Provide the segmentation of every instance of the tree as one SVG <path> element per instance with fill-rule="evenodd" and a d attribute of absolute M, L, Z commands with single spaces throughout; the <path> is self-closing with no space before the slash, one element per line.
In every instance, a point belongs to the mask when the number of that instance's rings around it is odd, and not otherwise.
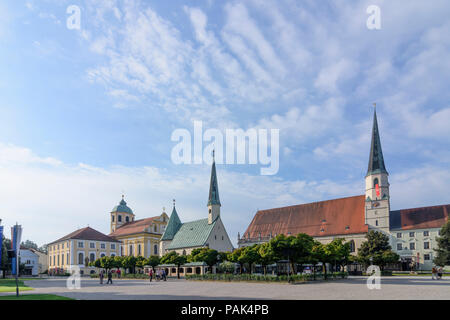
<path fill-rule="evenodd" d="M 137 261 L 136 257 L 132 256 L 124 256 L 122 260 L 122 266 L 124 269 L 128 269 L 131 273 L 135 273 L 135 269 Z"/>
<path fill-rule="evenodd" d="M 30 240 L 26 240 L 26 241 L 21 243 L 21 246 L 26 248 L 29 249 L 33 249 L 38 250 L 38 248 L 39 248 L 37 244 Z"/>
<path fill-rule="evenodd" d="M 315 265 L 319 262 L 323 263 L 322 264 L 322 268 L 325 280 L 327 277 L 327 272 L 326 263 L 330 262 L 329 261 L 329 258 L 330 248 L 327 248 L 327 246 L 317 241 L 316 240 L 312 248 L 311 253 L 309 260 L 313 264 L 314 270 L 314 280 L 315 278 Z"/>
<path fill-rule="evenodd" d="M 199 248 L 192 250 L 191 254 L 187 257 L 188 261 L 193 262 L 205 262 L 211 269 L 212 271 L 212 267 L 217 263 L 218 259 L 218 251 L 214 250 L 215 249 L 203 248 Z"/>
<path fill-rule="evenodd" d="M 267 265 L 271 264 L 275 262 L 275 255 L 269 243 L 264 243 L 258 246 L 258 256 L 257 263 L 261 264 L 263 266 L 264 274 L 265 276 L 267 272 Z"/>
<path fill-rule="evenodd" d="M 232 262 L 228 261 L 224 261 L 218 264 L 218 270 L 222 273 L 233 273 L 235 269 L 235 264 Z"/>
<path fill-rule="evenodd" d="M 3 235 L 2 244 L 2 254 L 0 264 L 0 268 L 3 272 L 3 278 L 7 277 L 6 276 L 6 272 L 11 269 L 11 265 L 8 259 L 8 250 L 11 250 L 11 240 L 6 238 Z"/>
<path fill-rule="evenodd" d="M 177 269 L 177 278 L 179 279 L 180 277 L 179 272 L 180 266 L 186 263 L 187 259 L 188 258 L 184 255 L 180 255 L 174 251 L 171 251 L 163 256 L 161 259 L 161 263 L 164 264 L 172 264 L 176 265 Z"/>
<path fill-rule="evenodd" d="M 152 267 L 153 271 L 155 271 L 155 267 L 159 265 L 160 263 L 160 257 L 158 256 L 150 256 L 147 260 L 146 258 L 146 263 L 144 264 L 148 265 Z"/>
<path fill-rule="evenodd" d="M 236 249 L 227 255 L 227 260 L 232 262 L 237 263 L 240 265 L 240 274 L 242 274 L 243 268 L 243 262 L 238 258 L 240 257 L 242 252 L 244 251 L 245 247 L 241 247 Z"/>
<path fill-rule="evenodd" d="M 146 259 L 142 256 L 138 256 L 136 259 L 136 266 L 140 268 L 143 268 L 144 267 L 146 263 Z"/>
<path fill-rule="evenodd" d="M 329 262 L 339 266 L 340 267 L 342 267 L 348 264 L 350 257 L 350 244 L 349 242 L 345 243 L 345 239 L 341 238 L 337 238 L 339 239 L 334 239 L 331 243 L 327 244 L 327 245 L 326 249 L 329 256 L 328 259 Z"/>
<path fill-rule="evenodd" d="M 248 247 L 245 247 L 241 252 L 240 256 L 238 257 L 238 261 L 243 264 L 248 264 L 249 268 L 249 273 L 251 273 L 253 264 L 255 264 L 259 259 L 259 252 L 258 254 L 259 245 L 256 244 Z"/>
<path fill-rule="evenodd" d="M 38 252 L 39 251 L 43 253 L 48 254 L 48 244 L 46 244 L 42 245 L 42 246 L 38 248 Z"/>
<path fill-rule="evenodd" d="M 386 264 L 396 262 L 401 258 L 391 250 L 391 246 L 389 244 L 389 237 L 383 233 L 377 231 L 371 230 L 366 234 L 367 241 L 363 242 L 360 247 L 358 251 L 358 260 L 366 266 L 370 264 L 379 266 L 382 271 L 386 265 Z"/>
<path fill-rule="evenodd" d="M 437 243 L 439 248 L 435 249 L 433 249 L 437 252 L 437 256 L 434 258 L 433 262 L 438 266 L 445 267 L 443 266 L 450 265 L 450 220 L 445 223 L 444 225 L 440 231 L 440 236 L 436 238 Z"/>

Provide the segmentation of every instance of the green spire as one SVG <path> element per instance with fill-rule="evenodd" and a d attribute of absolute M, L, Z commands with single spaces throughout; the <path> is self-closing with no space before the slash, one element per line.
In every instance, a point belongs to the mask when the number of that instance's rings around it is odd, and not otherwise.
<path fill-rule="evenodd" d="M 162 240 L 172 240 L 180 228 L 182 224 L 177 213 L 175 206 L 175 199 L 174 201 L 174 206 L 169 220 L 165 231 L 161 239 Z"/>
<path fill-rule="evenodd" d="M 211 175 L 210 186 L 208 204 L 206 205 L 221 205 L 220 203 L 218 185 L 216 173 L 216 169 L 214 155 L 214 150 L 213 153 L 213 161 Z"/>
<path fill-rule="evenodd" d="M 369 159 L 368 171 L 366 176 L 377 173 L 384 173 L 388 174 L 385 167 L 382 150 L 377 121 L 376 110 L 374 112 L 374 119 L 373 123 L 372 136 L 370 152 Z"/>

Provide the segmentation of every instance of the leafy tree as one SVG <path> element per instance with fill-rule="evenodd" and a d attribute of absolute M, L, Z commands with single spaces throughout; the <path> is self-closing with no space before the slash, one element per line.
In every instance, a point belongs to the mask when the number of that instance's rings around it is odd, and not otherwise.
<path fill-rule="evenodd" d="M 205 262 L 211 269 L 212 271 L 212 267 L 217 263 L 218 259 L 218 251 L 214 250 L 215 249 L 203 248 L 199 248 L 192 250 L 191 254 L 187 257 L 188 261 L 193 262 Z"/>
<path fill-rule="evenodd" d="M 171 251 L 163 256 L 161 259 L 161 263 L 164 264 L 173 264 L 177 266 L 177 278 L 179 279 L 180 277 L 179 272 L 180 266 L 186 263 L 187 261 L 187 257 L 184 255 L 180 255 L 174 251 Z"/>
<path fill-rule="evenodd" d="M 132 256 L 124 256 L 122 260 L 122 266 L 124 269 L 128 269 L 131 273 L 135 273 L 135 269 L 137 261 L 136 257 Z"/>
<path fill-rule="evenodd" d="M 325 280 L 327 277 L 327 269 L 325 264 L 329 262 L 330 252 L 330 248 L 327 248 L 327 245 L 325 245 L 317 241 L 316 240 L 312 248 L 311 253 L 309 260 L 313 264 L 314 268 L 314 279 L 315 277 L 315 266 L 318 262 L 322 263 L 322 268 Z"/>
<path fill-rule="evenodd" d="M 38 248 L 38 252 L 39 251 L 43 253 L 48 254 L 48 244 L 46 244 L 42 245 L 42 246 Z"/>
<path fill-rule="evenodd" d="M 436 238 L 437 243 L 439 248 L 435 249 L 433 249 L 437 252 L 437 256 L 434 258 L 433 262 L 438 266 L 445 267 L 443 266 L 450 265 L 450 220 L 441 228 L 440 232 L 440 236 Z"/>
<path fill-rule="evenodd" d="M 269 243 L 264 243 L 258 246 L 258 256 L 257 263 L 261 264 L 263 266 L 264 274 L 265 276 L 267 272 L 267 265 L 271 264 L 275 262 L 275 255 Z"/>
<path fill-rule="evenodd" d="M 245 249 L 245 247 L 241 247 L 234 250 L 227 255 L 227 260 L 232 262 L 237 263 L 240 265 L 240 274 L 242 274 L 243 270 L 243 266 L 244 262 L 243 262 L 238 258 L 242 255 L 241 254 Z"/>
<path fill-rule="evenodd" d="M 348 264 L 350 257 L 350 244 L 349 242 L 345 243 L 345 239 L 341 238 L 340 238 L 333 240 L 331 243 L 327 244 L 326 249 L 329 256 L 328 259 L 329 262 L 339 266 L 340 267 L 342 267 Z"/>
<path fill-rule="evenodd" d="M 146 259 L 142 256 L 138 256 L 136 259 L 136 266 L 142 268 L 143 268 L 146 263 Z"/>
<path fill-rule="evenodd" d="M 302 264 L 309 261 L 309 257 L 311 253 L 312 248 L 314 244 L 314 240 L 311 236 L 301 233 L 296 236 L 286 236 L 282 234 L 270 240 L 269 244 L 274 254 L 276 260 L 288 260 L 290 264 L 290 270 L 294 271 L 294 263 L 298 263 Z"/>
<path fill-rule="evenodd" d="M 6 238 L 3 235 L 2 244 L 2 255 L 0 263 L 0 268 L 3 272 L 3 278 L 7 277 L 6 276 L 6 272 L 11 269 L 11 265 L 8 259 L 8 255 L 7 253 L 11 248 L 11 240 Z"/>
<path fill-rule="evenodd" d="M 33 249 L 38 250 L 38 248 L 39 248 L 37 244 L 30 240 L 26 240 L 26 241 L 21 243 L 21 246 L 29 249 Z"/>
<path fill-rule="evenodd" d="M 235 264 L 232 262 L 228 261 L 224 261 L 218 264 L 218 270 L 223 273 L 233 273 L 235 269 Z"/>
<path fill-rule="evenodd" d="M 249 273 L 251 273 L 253 264 L 254 264 L 260 259 L 258 251 L 259 248 L 257 244 L 254 245 L 247 247 L 245 247 L 238 258 L 238 261 L 243 264 L 248 264 L 249 268 Z"/>
<path fill-rule="evenodd" d="M 155 267 L 159 265 L 160 263 L 160 257 L 158 256 L 151 256 L 146 260 L 145 264 L 148 265 L 150 265 L 152 267 L 153 271 L 155 271 Z"/>
<path fill-rule="evenodd" d="M 382 271 L 386 265 L 386 264 L 396 262 L 401 258 L 391 250 L 391 246 L 389 244 L 389 237 L 383 233 L 377 231 L 371 230 L 366 234 L 367 241 L 363 242 L 358 252 L 358 260 L 366 266 L 370 264 L 378 265 Z"/>

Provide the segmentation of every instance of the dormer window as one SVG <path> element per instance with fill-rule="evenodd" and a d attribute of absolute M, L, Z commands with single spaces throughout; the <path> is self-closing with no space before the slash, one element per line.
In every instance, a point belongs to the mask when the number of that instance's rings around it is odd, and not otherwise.
<path fill-rule="evenodd" d="M 122 222 L 122 216 L 120 215 L 118 215 L 118 222 Z"/>
<path fill-rule="evenodd" d="M 125 221 L 128 222 L 129 222 L 129 216 L 126 216 Z"/>

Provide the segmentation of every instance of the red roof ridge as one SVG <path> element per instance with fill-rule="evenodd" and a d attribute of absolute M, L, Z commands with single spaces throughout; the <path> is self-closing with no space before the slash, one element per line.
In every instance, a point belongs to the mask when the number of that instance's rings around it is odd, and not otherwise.
<path fill-rule="evenodd" d="M 330 199 L 326 200 L 316 201 L 312 202 L 286 206 L 273 208 L 258 210 L 257 213 L 260 212 L 265 212 L 280 209 L 291 208 L 318 203 L 323 203 L 340 200 L 352 198 L 363 197 L 365 197 L 365 195 L 354 195 L 356 196 L 351 196 L 339 198 Z"/>
<path fill-rule="evenodd" d="M 450 206 L 450 204 L 443 204 L 439 205 L 427 206 L 411 208 L 402 209 L 390 210 L 393 211 L 404 211 L 402 212 L 408 211 L 412 211 L 424 209 L 430 208 L 434 208 Z"/>

